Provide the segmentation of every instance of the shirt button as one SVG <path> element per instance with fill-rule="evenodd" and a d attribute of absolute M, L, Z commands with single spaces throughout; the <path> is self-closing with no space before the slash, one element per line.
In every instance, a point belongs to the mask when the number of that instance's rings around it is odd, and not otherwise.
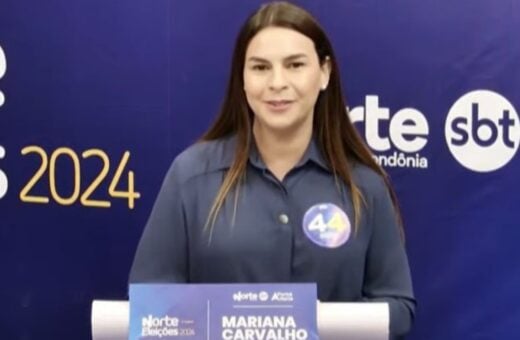
<path fill-rule="evenodd" d="M 279 217 L 279 221 L 283 224 L 287 224 L 289 221 L 289 217 L 285 214 L 280 214 Z"/>

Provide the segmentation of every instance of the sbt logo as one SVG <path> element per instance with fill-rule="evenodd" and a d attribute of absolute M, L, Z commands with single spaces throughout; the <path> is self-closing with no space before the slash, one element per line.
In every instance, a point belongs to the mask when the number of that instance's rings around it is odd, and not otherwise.
<path fill-rule="evenodd" d="M 0 169 L 0 199 L 4 197 L 7 192 L 8 186 L 8 179 L 6 174 Z M 7 63 L 5 53 L 0 45 L 0 79 L 5 75 L 7 67 Z M 0 89 L 0 109 L 5 101 L 5 97 L 2 91 Z M 4 158 L 6 153 L 4 147 L 0 145 L 0 160 Z"/>
<path fill-rule="evenodd" d="M 0 79 L 5 75 L 7 67 L 7 62 L 5 54 L 1 46 L 0 47 Z M 5 100 L 5 97 L 2 91 L 0 89 L 0 107 L 4 104 Z"/>
<path fill-rule="evenodd" d="M 520 143 L 520 127 L 518 114 L 513 106 L 506 98 L 495 92 L 486 90 L 476 90 L 466 94 L 454 103 L 448 114 L 445 125 L 445 134 L 448 147 L 455 159 L 462 165 L 471 170 L 479 172 L 488 172 L 496 170 L 507 164 L 514 156 Z"/>
<path fill-rule="evenodd" d="M 0 169 L 0 199 L 4 197 L 7 192 L 8 188 L 8 179 L 6 174 Z M 6 153 L 4 147 L 0 145 L 0 160 L 4 158 Z"/>
<path fill-rule="evenodd" d="M 428 141 L 429 127 L 426 117 L 419 111 L 413 108 L 404 108 L 397 111 L 391 117 L 389 108 L 380 107 L 378 95 L 369 95 L 365 97 L 365 106 L 354 107 L 349 113 L 349 117 L 353 123 L 359 123 L 364 122 L 364 136 L 369 147 L 377 153 L 374 157 L 382 166 L 399 167 L 428 168 L 428 160 L 420 155 L 420 151 L 424 148 Z"/>

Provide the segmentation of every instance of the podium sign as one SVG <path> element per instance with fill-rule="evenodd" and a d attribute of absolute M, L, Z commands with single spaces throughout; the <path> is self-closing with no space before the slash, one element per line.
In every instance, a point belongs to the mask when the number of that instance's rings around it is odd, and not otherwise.
<path fill-rule="evenodd" d="M 129 340 L 167 340 L 171 339 L 210 340 L 220 339 L 225 340 L 305 340 L 318 339 L 316 307 L 317 295 L 315 284 L 130 284 L 130 323 Z"/>

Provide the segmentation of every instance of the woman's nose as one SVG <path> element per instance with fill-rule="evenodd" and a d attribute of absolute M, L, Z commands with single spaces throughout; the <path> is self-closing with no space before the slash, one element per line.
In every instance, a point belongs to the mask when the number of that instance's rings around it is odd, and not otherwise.
<path fill-rule="evenodd" d="M 270 78 L 269 87 L 271 90 L 278 91 L 287 87 L 287 80 L 286 75 L 283 69 L 279 68 L 273 68 L 272 73 Z"/>

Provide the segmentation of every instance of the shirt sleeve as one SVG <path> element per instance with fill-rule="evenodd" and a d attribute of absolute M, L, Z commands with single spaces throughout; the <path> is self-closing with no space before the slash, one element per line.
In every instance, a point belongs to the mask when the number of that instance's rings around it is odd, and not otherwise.
<path fill-rule="evenodd" d="M 410 330 L 414 318 L 416 302 L 414 297 L 409 266 L 404 244 L 401 237 L 395 211 L 389 194 L 382 180 L 373 197 L 369 213 L 372 224 L 372 234 L 367 253 L 365 276 L 363 293 L 366 301 L 385 302 L 389 303 L 390 321 L 390 339 L 399 339 L 405 336 Z"/>
<path fill-rule="evenodd" d="M 129 283 L 156 283 L 173 282 L 182 283 L 188 281 L 188 266 L 186 226 L 186 221 L 181 188 L 179 177 L 178 164 L 174 162 L 167 173 L 137 248 L 129 279 Z"/>

